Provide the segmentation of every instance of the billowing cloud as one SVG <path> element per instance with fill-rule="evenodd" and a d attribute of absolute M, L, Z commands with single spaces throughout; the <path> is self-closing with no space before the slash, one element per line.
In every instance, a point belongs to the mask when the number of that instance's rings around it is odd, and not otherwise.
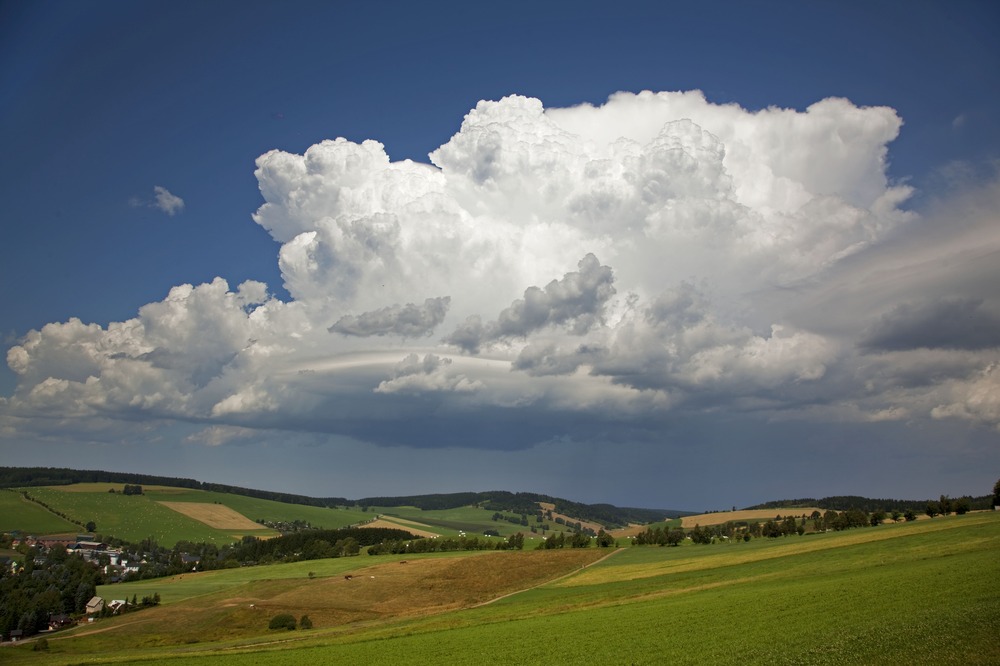
<path fill-rule="evenodd" d="M 991 287 L 997 280 L 999 187 L 991 183 L 959 209 L 946 204 L 923 220 L 903 207 L 912 190 L 886 178 L 888 148 L 903 122 L 891 108 L 857 106 L 844 99 L 823 99 L 803 110 L 715 105 L 696 92 L 615 94 L 605 104 L 546 110 L 539 100 L 516 96 L 481 102 L 466 115 L 458 132 L 429 156 L 431 163 L 393 162 L 378 141 L 323 140 L 299 155 L 274 150 L 257 159 L 256 175 L 264 201 L 253 217 L 280 245 L 278 261 L 290 299 L 278 300 L 262 283 L 181 285 L 128 320 L 101 326 L 72 319 L 29 332 L 6 353 L 18 387 L 0 408 L 0 427 L 13 431 L 43 427 L 57 417 L 89 422 L 199 424 L 191 440 L 216 446 L 259 429 L 302 431 L 414 446 L 526 446 L 562 438 L 655 438 L 670 419 L 741 413 L 763 418 L 873 423 L 906 419 L 997 426 L 998 300 Z M 158 206 L 170 215 L 182 209 L 182 200 L 158 187 Z M 489 424 L 490 437 L 467 435 Z"/>

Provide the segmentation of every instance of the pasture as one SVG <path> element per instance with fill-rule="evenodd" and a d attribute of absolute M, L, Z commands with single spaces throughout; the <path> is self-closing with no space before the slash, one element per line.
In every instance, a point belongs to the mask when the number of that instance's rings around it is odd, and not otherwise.
<path fill-rule="evenodd" d="M 503 520 L 492 521 L 494 511 L 473 506 L 468 506 L 439 510 L 424 510 L 410 506 L 394 506 L 392 507 L 372 507 L 369 511 L 390 518 L 401 518 L 421 524 L 427 529 L 443 536 L 456 536 L 463 532 L 469 535 L 481 535 L 486 530 L 495 530 L 504 537 L 523 531 L 527 538 L 531 538 L 530 527 L 540 528 L 536 538 L 541 539 L 540 525 L 534 515 L 528 515 L 528 525 L 524 526 Z M 566 531 L 565 527 L 550 520 L 544 520 L 549 527 L 548 534 Z M 508 512 L 504 515 L 514 515 Z"/>
<path fill-rule="evenodd" d="M 161 544 L 169 547 L 181 539 L 197 542 L 228 543 L 247 533 L 273 534 L 273 531 L 259 529 L 253 532 L 242 530 L 235 532 L 216 529 L 159 504 L 145 495 L 126 495 L 107 492 L 109 484 L 87 484 L 101 487 L 102 490 L 77 488 L 73 486 L 35 487 L 28 489 L 30 495 L 71 518 L 85 524 L 90 520 L 96 523 L 96 532 L 101 535 L 112 536 L 135 542 L 151 537 Z M 81 531 L 80 527 L 72 525 L 71 531 Z"/>
<path fill-rule="evenodd" d="M 375 515 L 358 510 L 298 505 L 231 494 L 162 486 L 145 486 L 143 495 L 121 495 L 122 484 L 100 483 L 85 483 L 60 486 L 27 488 L 30 495 L 69 517 L 84 524 L 94 520 L 99 534 L 135 541 L 150 537 L 168 548 L 180 540 L 212 542 L 221 545 L 248 535 L 264 537 L 276 535 L 276 531 L 257 524 L 257 520 L 280 522 L 304 521 L 315 527 L 334 529 L 370 520 Z M 24 501 L 16 491 L 0 492 L 0 528 L 4 531 L 17 530 L 38 535 L 82 532 L 83 528 L 59 517 L 37 504 Z"/>
<path fill-rule="evenodd" d="M 203 574 L 117 586 L 106 594 L 159 591 L 165 605 L 51 637 L 49 653 L 30 652 L 30 646 L 3 649 L 9 663 L 106 663 L 277 664 L 328 663 L 405 664 L 468 661 L 487 664 L 581 663 L 593 661 L 620 664 L 793 664 L 1000 663 L 1000 557 L 1000 515 L 990 512 L 832 533 L 701 546 L 624 548 L 593 566 L 581 567 L 608 553 L 598 549 L 434 555 L 410 558 L 402 565 L 397 558 L 364 556 Z M 314 630 L 270 633 L 263 617 L 279 611 L 313 617 Z"/>
<path fill-rule="evenodd" d="M 41 535 L 71 532 L 75 533 L 81 531 L 80 527 L 54 514 L 35 503 L 25 500 L 17 491 L 4 489 L 0 491 L 0 532 L 9 532 L 17 530 L 24 534 Z"/>

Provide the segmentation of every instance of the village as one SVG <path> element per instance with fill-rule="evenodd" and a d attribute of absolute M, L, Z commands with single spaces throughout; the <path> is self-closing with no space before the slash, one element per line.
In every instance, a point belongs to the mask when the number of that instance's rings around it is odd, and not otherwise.
<path fill-rule="evenodd" d="M 35 635 L 41 635 L 159 604 L 159 594 L 139 599 L 106 599 L 96 594 L 96 585 L 121 582 L 140 575 L 141 569 L 150 563 L 144 558 L 138 559 L 124 548 L 96 540 L 93 534 L 35 537 L 14 532 L 1 535 L 0 544 L 6 550 L 19 552 L 22 556 L 0 555 L 0 586 L 5 605 L 14 597 L 31 598 L 18 617 L 4 612 L 7 626 L 0 628 L 0 634 L 13 643 Z M 196 568 L 199 557 L 184 555 L 182 563 Z"/>

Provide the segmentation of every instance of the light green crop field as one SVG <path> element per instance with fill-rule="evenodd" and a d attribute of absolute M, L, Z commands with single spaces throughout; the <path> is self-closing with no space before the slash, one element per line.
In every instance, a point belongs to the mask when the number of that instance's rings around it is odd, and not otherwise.
<path fill-rule="evenodd" d="M 402 664 L 443 663 L 524 664 L 549 663 L 670 664 L 1000 664 L 1000 514 L 977 513 L 835 533 L 683 548 L 629 547 L 588 568 L 583 560 L 565 560 L 541 586 L 524 574 L 547 559 L 604 555 L 597 550 L 451 555 L 451 564 L 439 558 L 414 559 L 404 566 L 390 558 L 360 557 L 249 569 L 142 583 L 171 601 L 163 606 L 50 637 L 48 653 L 30 652 L 30 645 L 3 649 L 9 663 L 106 663 L 277 664 L 328 663 Z M 348 606 L 395 580 L 412 612 L 380 616 L 378 605 L 392 603 L 392 595 L 353 609 L 350 622 L 318 622 L 313 630 L 288 632 L 255 631 L 249 601 L 255 599 L 272 613 L 280 609 L 294 614 L 330 612 L 331 604 Z M 426 598 L 448 590 L 478 589 L 491 571 L 524 591 L 497 599 L 493 604 L 456 607 L 426 605 Z M 184 635 L 171 642 L 165 633 L 151 634 L 158 617 Z M 343 581 L 343 571 L 354 571 L 355 581 Z M 220 632 L 232 623 L 232 637 Z"/>
<path fill-rule="evenodd" d="M 81 531 L 80 527 L 54 514 L 35 503 L 27 501 L 17 492 L 13 490 L 0 490 L 0 532 L 9 532 L 17 530 L 24 534 L 41 535 Z"/>

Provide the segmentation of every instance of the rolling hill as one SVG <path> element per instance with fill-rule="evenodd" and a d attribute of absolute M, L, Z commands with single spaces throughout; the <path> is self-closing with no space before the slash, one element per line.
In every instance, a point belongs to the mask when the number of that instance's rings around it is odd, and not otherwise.
<path fill-rule="evenodd" d="M 404 562 L 397 556 L 364 556 L 200 573 L 99 588 L 100 594 L 115 598 L 159 594 L 164 602 L 158 607 L 85 625 L 48 637 L 45 650 L 35 651 L 32 644 L 1 648 L 4 663 L 92 664 L 273 664 L 316 663 L 421 664 L 429 661 L 519 664 L 599 662 L 637 664 L 947 663 L 996 664 L 1000 658 L 995 629 L 1000 625 L 1000 513 L 985 512 L 867 529 L 735 543 L 669 548 L 639 546 L 609 551 L 595 549 L 414 555 Z M 311 618 L 311 630 L 269 630 L 269 621 L 280 613 Z"/>

